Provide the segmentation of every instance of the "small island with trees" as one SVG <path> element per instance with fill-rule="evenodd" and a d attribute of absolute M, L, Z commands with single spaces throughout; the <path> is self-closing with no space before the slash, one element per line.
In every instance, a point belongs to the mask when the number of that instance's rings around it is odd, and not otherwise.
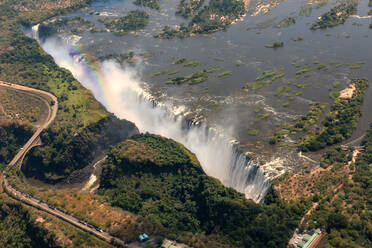
<path fill-rule="evenodd" d="M 321 16 L 320 16 L 318 21 L 313 24 L 310 29 L 312 30 L 323 29 L 333 27 L 342 24 L 344 24 L 347 18 L 351 15 L 355 14 L 357 10 L 357 3 L 352 2 L 348 4 L 344 3 L 332 8 L 332 9 Z"/>
<path fill-rule="evenodd" d="M 107 18 L 101 20 L 111 32 L 117 35 L 125 35 L 132 31 L 140 30 L 147 26 L 147 25 L 149 21 L 149 14 L 142 10 L 133 10 L 135 11 L 131 11 L 126 15 L 122 17 L 116 18 L 115 19 Z"/>
<path fill-rule="evenodd" d="M 239 19 L 244 15 L 246 11 L 244 2 L 241 0 L 211 0 L 208 5 L 201 9 L 191 20 L 187 26 L 185 24 L 181 24 L 178 28 L 174 29 L 168 26 L 165 26 L 161 34 L 155 35 L 156 38 L 165 39 L 179 38 L 183 38 L 198 34 L 206 34 L 214 32 L 225 29 L 235 21 Z M 184 15 L 188 16 L 189 11 L 181 7 L 179 14 L 183 16 Z"/>

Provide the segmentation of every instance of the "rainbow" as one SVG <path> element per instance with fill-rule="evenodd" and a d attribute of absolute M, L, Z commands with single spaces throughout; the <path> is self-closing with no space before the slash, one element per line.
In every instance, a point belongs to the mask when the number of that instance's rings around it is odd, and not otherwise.
<path fill-rule="evenodd" d="M 101 65 L 92 54 L 85 50 L 80 46 L 76 45 L 66 44 L 69 54 L 73 57 L 77 56 L 79 58 L 78 62 L 83 70 L 84 76 L 88 78 L 91 83 L 90 88 L 93 93 L 98 94 L 96 96 L 101 102 L 105 107 L 109 108 L 113 106 L 112 99 L 114 99 L 108 86 L 107 80 L 104 76 L 104 74 L 101 69 Z"/>

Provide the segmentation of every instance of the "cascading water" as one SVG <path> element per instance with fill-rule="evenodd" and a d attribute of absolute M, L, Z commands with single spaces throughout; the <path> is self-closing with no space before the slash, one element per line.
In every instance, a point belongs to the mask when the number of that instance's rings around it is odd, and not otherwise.
<path fill-rule="evenodd" d="M 204 170 L 208 175 L 220 179 L 223 184 L 244 193 L 246 197 L 258 202 L 262 201 L 270 185 L 270 180 L 261 168 L 237 149 L 233 141 L 219 132 L 204 125 L 190 125 L 185 129 L 186 122 L 182 114 L 175 115 L 172 104 L 163 104 L 155 106 L 151 100 L 151 96 L 143 87 L 144 83 L 139 81 L 134 70 L 130 67 L 123 70 L 121 66 L 111 61 L 105 61 L 97 68 L 93 68 L 84 60 L 83 55 L 75 50 L 69 45 L 57 38 L 52 38 L 40 43 L 44 50 L 52 56 L 58 65 L 71 71 L 74 76 L 85 87 L 91 90 L 96 98 L 109 110 L 120 118 L 124 118 L 135 123 L 141 132 L 150 132 L 174 139 L 183 144 L 197 156 Z M 34 26 L 32 36 L 38 40 L 38 26 Z"/>

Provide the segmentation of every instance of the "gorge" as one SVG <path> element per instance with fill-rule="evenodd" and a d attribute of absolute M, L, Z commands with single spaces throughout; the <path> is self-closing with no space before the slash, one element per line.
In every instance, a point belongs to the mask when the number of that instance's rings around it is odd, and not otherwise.
<path fill-rule="evenodd" d="M 128 66 L 123 69 L 118 63 L 111 61 L 105 61 L 100 64 L 94 61 L 78 47 L 70 45 L 61 39 L 54 37 L 41 41 L 38 37 L 38 25 L 32 28 L 32 36 L 39 41 L 43 49 L 52 56 L 58 65 L 71 71 L 74 76 L 83 86 L 92 91 L 97 100 L 101 102 L 108 110 L 120 118 L 134 122 L 141 132 L 148 132 L 158 134 L 175 140 L 182 143 L 196 155 L 206 173 L 210 176 L 217 178 L 225 185 L 233 188 L 240 192 L 244 193 L 246 197 L 260 203 L 264 198 L 270 186 L 270 179 L 279 175 L 274 173 L 268 174 L 255 162 L 239 151 L 235 141 L 230 137 L 223 134 L 221 128 L 211 128 L 202 123 L 194 123 L 186 121 L 180 108 L 174 108 L 171 103 L 156 104 L 146 89 L 146 84 L 138 79 L 135 69 Z"/>

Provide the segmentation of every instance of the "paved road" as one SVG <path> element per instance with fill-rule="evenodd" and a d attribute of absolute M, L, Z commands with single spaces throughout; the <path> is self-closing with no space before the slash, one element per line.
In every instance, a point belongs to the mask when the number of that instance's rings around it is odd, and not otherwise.
<path fill-rule="evenodd" d="M 90 224 L 80 220 L 76 218 L 42 202 L 30 196 L 18 191 L 12 187 L 9 183 L 5 174 L 3 174 L 3 186 L 7 193 L 13 197 L 29 205 L 53 215 L 85 231 L 90 233 L 107 242 L 115 241 L 115 242 L 123 245 L 124 241 L 114 237 L 100 229 Z M 58 101 L 56 97 L 50 93 L 44 91 L 31 88 L 24 86 L 13 84 L 8 83 L 0 81 L 0 86 L 40 94 L 51 98 L 54 102 L 52 107 L 48 102 L 49 110 L 49 115 L 45 123 L 39 127 L 33 135 L 21 149 L 9 164 L 10 167 L 18 163 L 18 161 L 22 161 L 23 157 L 28 151 L 32 146 L 33 142 L 38 138 L 41 132 L 45 129 L 52 123 L 56 116 L 58 108 Z"/>
<path fill-rule="evenodd" d="M 11 186 L 6 178 L 3 179 L 3 185 L 8 194 L 12 195 L 15 198 L 25 203 L 38 209 L 53 215 L 81 229 L 88 232 L 109 243 L 114 239 L 117 243 L 124 244 L 122 240 L 116 238 L 107 233 L 102 230 L 76 218 L 59 210 L 30 196 L 18 191 Z"/>
<path fill-rule="evenodd" d="M 0 82 L 0 86 L 10 88 L 27 92 L 35 93 L 36 94 L 43 95 L 49 98 L 54 102 L 53 106 L 50 106 L 50 103 L 47 102 L 47 106 L 49 107 L 49 112 L 48 117 L 45 123 L 39 127 L 33 135 L 21 149 L 9 164 L 10 165 L 12 166 L 16 164 L 28 151 L 33 143 L 39 136 L 41 132 L 45 129 L 52 123 L 56 116 L 58 108 L 58 102 L 57 98 L 53 95 L 51 93 L 36 89 L 24 86 L 8 83 L 1 81 Z"/>

